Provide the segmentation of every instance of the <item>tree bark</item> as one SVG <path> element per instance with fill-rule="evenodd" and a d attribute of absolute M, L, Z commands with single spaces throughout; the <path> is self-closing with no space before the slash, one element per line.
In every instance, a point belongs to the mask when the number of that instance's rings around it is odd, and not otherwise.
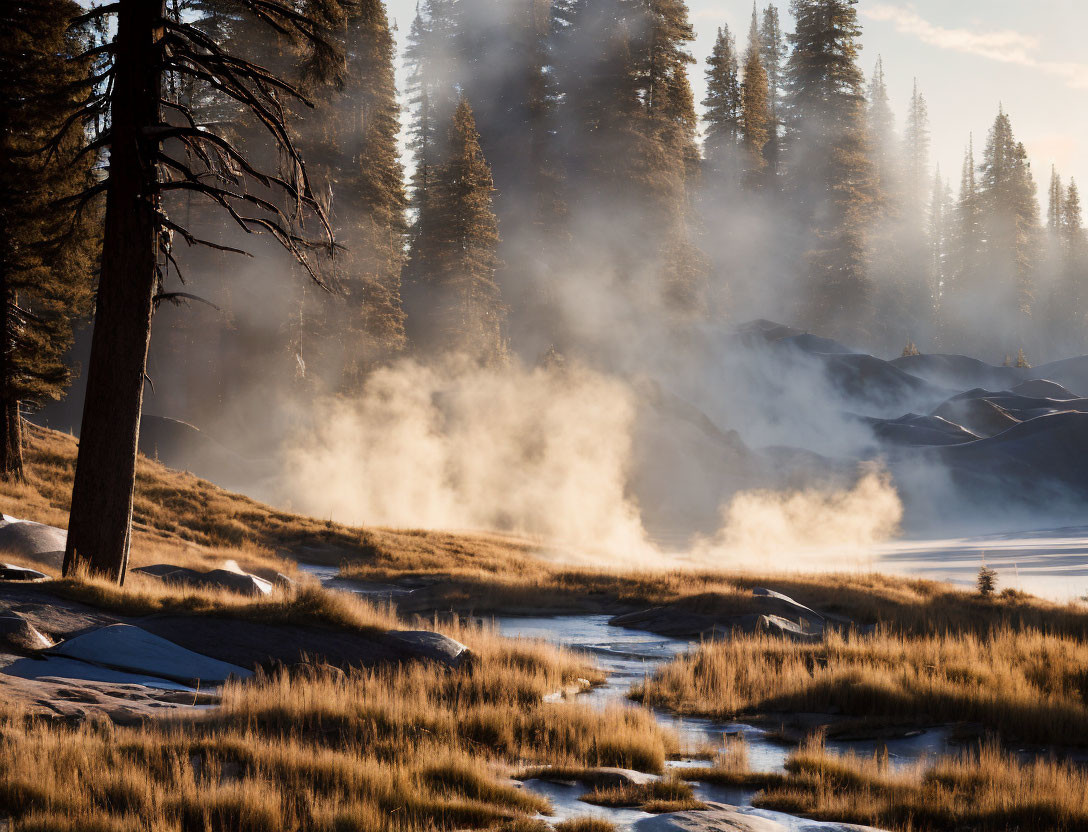
<path fill-rule="evenodd" d="M 22 429 L 19 403 L 14 394 L 14 370 L 13 363 L 14 337 L 12 311 L 11 307 L 13 300 L 9 282 L 4 272 L 4 267 L 0 265 L 0 479 L 7 481 L 21 481 L 25 480 L 22 441 Z"/>
<path fill-rule="evenodd" d="M 101 272 L 96 301 L 96 312 L 64 564 L 66 576 L 80 562 L 92 573 L 123 583 L 128 559 L 139 428 L 154 295 L 156 289 L 158 176 L 153 156 L 158 146 L 145 129 L 160 122 L 160 99 L 162 83 L 161 22 L 165 14 L 165 0 L 120 0 L 114 61 L 115 78 L 111 104 L 111 146 Z"/>
<path fill-rule="evenodd" d="M 4 434 L 0 438 L 0 479 L 7 481 L 21 482 L 25 480 L 22 440 L 22 424 L 19 401 L 5 401 L 0 404 L 0 431 Z"/>

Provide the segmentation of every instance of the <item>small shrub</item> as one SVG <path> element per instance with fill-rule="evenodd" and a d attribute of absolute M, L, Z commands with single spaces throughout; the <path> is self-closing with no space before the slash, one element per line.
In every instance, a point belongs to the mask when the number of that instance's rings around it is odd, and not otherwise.
<path fill-rule="evenodd" d="M 555 832 L 616 832 L 616 826 L 605 819 L 587 816 L 585 817 L 574 818 L 554 825 Z"/>
<path fill-rule="evenodd" d="M 991 598 L 995 594 L 997 586 L 997 575 L 996 571 L 986 566 L 984 561 L 977 574 L 977 587 L 980 595 L 985 598 Z"/>

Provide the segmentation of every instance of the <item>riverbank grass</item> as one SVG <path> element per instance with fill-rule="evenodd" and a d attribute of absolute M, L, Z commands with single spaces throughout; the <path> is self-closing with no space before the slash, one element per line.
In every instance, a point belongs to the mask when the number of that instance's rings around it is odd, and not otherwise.
<path fill-rule="evenodd" d="M 646 705 L 664 708 L 676 713 L 728 720 L 744 716 L 801 713 L 833 713 L 843 718 L 864 718 L 869 724 L 932 725 L 950 722 L 980 723 L 1006 739 L 1046 745 L 1088 744 L 1088 639 L 1048 634 L 1040 630 L 1000 629 L 984 637 L 970 632 L 929 635 L 830 633 L 819 643 L 800 643 L 766 635 L 736 635 L 730 639 L 704 643 L 690 653 L 670 662 L 632 690 L 630 697 Z"/>

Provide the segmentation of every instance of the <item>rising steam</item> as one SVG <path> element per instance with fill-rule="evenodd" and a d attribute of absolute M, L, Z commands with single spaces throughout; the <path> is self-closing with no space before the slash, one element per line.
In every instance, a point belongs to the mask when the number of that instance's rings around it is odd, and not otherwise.
<path fill-rule="evenodd" d="M 481 368 L 451 360 L 434 367 L 408 360 L 375 373 L 358 398 L 326 398 L 314 404 L 313 430 L 298 436 L 286 450 L 278 500 L 296 510 L 348 523 L 420 528 L 495 529 L 526 535 L 584 553 L 592 562 L 614 566 L 753 566 L 769 552 L 780 554 L 782 568 L 796 568 L 807 553 L 813 555 L 808 566 L 838 567 L 896 533 L 903 509 L 886 473 L 867 469 L 856 483 L 825 489 L 739 491 L 722 502 L 720 530 L 681 549 L 663 544 L 648 532 L 631 481 L 640 398 L 631 384 L 584 366 Z M 688 487 L 667 468 L 654 473 L 673 490 Z"/>

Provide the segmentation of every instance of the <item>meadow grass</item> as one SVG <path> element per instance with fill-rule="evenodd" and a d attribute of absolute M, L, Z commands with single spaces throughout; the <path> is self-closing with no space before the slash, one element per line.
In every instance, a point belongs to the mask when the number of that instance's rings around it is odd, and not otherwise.
<path fill-rule="evenodd" d="M 1084 767 L 1045 758 L 1023 761 L 990 742 L 957 755 L 942 757 L 897 770 L 890 765 L 886 755 L 865 756 L 830 754 L 817 739 L 802 746 L 787 761 L 788 775 L 779 782 L 767 785 L 754 801 L 759 807 L 800 814 L 817 819 L 855 822 L 903 832 L 950 832 L 967 829 L 982 832 L 1008 832 L 1012 830 L 1036 830 L 1050 832 L 1079 832 L 1088 828 L 1088 772 Z"/>
<path fill-rule="evenodd" d="M 311 830 L 413 830 L 516 826 L 549 807 L 544 799 L 511 785 L 500 776 L 517 765 L 620 766 L 660 772 L 676 741 L 644 710 L 619 707 L 601 711 L 573 702 L 545 702 L 545 695 L 593 671 L 578 657 L 540 644 L 506 640 L 483 628 L 454 628 L 454 634 L 470 643 L 476 660 L 456 672 L 430 663 L 413 663 L 338 674 L 282 672 L 224 686 L 219 707 L 202 715 L 154 719 L 139 726 L 116 726 L 101 720 L 75 726 L 31 717 L 11 707 L 0 707 L 0 813 L 12 813 L 20 830 Z"/>
<path fill-rule="evenodd" d="M 558 823 L 554 825 L 555 832 L 616 832 L 616 827 L 610 822 L 602 818 L 588 817 L 579 817 Z"/>
<path fill-rule="evenodd" d="M 1088 607 L 1080 603 L 1056 604 L 1016 592 L 989 600 L 938 582 L 864 573 L 794 574 L 727 573 L 695 563 L 639 568 L 568 565 L 588 562 L 585 553 L 559 550 L 543 541 L 494 532 L 456 532 L 347 526 L 278 510 L 140 456 L 137 471 L 131 568 L 165 562 L 198 569 L 221 568 L 226 560 L 268 579 L 277 571 L 296 576 L 296 560 L 339 566 L 344 578 L 383 581 L 422 579 L 432 583 L 422 595 L 429 609 L 466 612 L 622 610 L 669 604 L 723 618 L 762 610 L 750 589 L 767 584 L 822 612 L 903 633 L 988 632 L 998 629 L 1034 629 L 1081 638 L 1088 629 Z M 73 436 L 28 425 L 25 483 L 0 482 L 0 507 L 7 514 L 63 527 L 66 523 L 77 447 Z"/>
<path fill-rule="evenodd" d="M 96 719 L 77 726 L 55 723 L 0 704 L 0 814 L 13 813 L 21 830 L 390 830 L 492 828 L 516 832 L 543 832 L 541 799 L 509 785 L 504 776 L 517 770 L 584 771 L 588 766 L 613 765 L 660 773 L 677 743 L 646 711 L 622 707 L 601 711 L 544 697 L 602 678 L 583 658 L 536 643 L 510 640 L 456 619 L 433 626 L 470 646 L 476 659 L 456 671 L 418 663 L 349 673 L 261 674 L 254 682 L 227 685 L 215 711 L 121 727 Z M 698 568 L 627 570 L 564 565 L 543 543 L 503 534 L 353 528 L 282 512 L 141 457 L 137 482 L 132 565 L 166 562 L 203 570 L 229 561 L 265 577 L 296 573 L 292 558 L 340 565 L 343 576 L 366 580 L 429 579 L 432 608 L 461 611 L 626 609 L 671 604 L 714 617 L 756 611 L 751 588 L 768 584 L 807 605 L 879 628 L 871 635 L 832 632 L 818 645 L 745 635 L 707 645 L 669 664 L 635 692 L 642 701 L 679 712 L 727 718 L 747 713 L 836 710 L 845 716 L 906 723 L 971 720 L 999 729 L 1003 738 L 1064 744 L 1088 736 L 1088 610 L 1075 604 L 1057 605 L 1015 592 L 987 600 L 940 583 L 864 574 L 786 575 L 729 574 Z M 684 770 L 683 777 L 761 789 L 760 805 L 823 818 L 875 823 L 891 829 L 1086 829 L 1084 771 L 1049 760 L 1023 764 L 994 746 L 903 771 L 889 769 L 886 760 L 839 757 L 810 742 L 793 754 L 786 775 L 749 772 L 742 745 L 731 745 L 708 767 Z M 402 626 L 392 609 L 326 590 L 303 577 L 297 586 L 258 600 L 215 590 L 177 587 L 131 572 L 123 588 L 79 574 L 44 585 L 58 595 L 120 614 L 212 613 L 262 621 L 319 625 L 360 632 Z M 26 483 L 0 483 L 0 508 L 13 516 L 64 526 L 76 445 L 70 436 L 31 428 Z M 693 805 L 691 789 L 671 778 L 638 794 L 597 792 L 596 800 L 664 811 Z M 583 817 L 560 825 L 564 832 L 609 832 L 606 823 Z"/>
<path fill-rule="evenodd" d="M 910 725 L 965 721 L 981 723 L 1006 739 L 1048 744 L 1088 743 L 1088 641 L 1031 630 L 1002 629 L 981 637 L 970 632 L 939 635 L 905 635 L 883 632 L 868 635 L 830 633 L 820 643 L 799 643 L 765 635 L 737 635 L 727 640 L 703 643 L 698 649 L 660 668 L 630 694 L 637 701 L 683 714 L 732 719 L 744 714 L 831 713 Z"/>
<path fill-rule="evenodd" d="M 660 813 L 704 809 L 706 805 L 695 798 L 692 788 L 687 782 L 674 775 L 643 784 L 626 784 L 619 786 L 598 788 L 580 797 L 582 801 L 595 805 L 616 808 L 637 808 L 647 812 Z"/>

